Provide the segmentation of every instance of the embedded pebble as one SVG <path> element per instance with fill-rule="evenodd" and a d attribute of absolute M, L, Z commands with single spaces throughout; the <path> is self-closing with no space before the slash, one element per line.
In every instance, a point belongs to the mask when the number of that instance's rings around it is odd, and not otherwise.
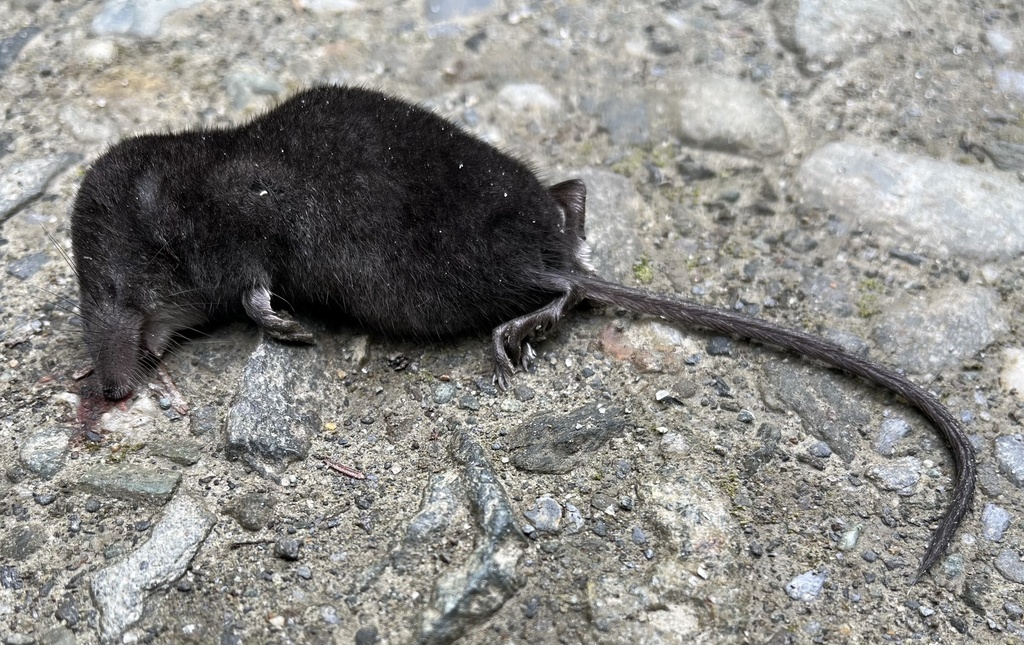
<path fill-rule="evenodd" d="M 662 438 L 660 444 L 660 448 L 663 453 L 670 455 L 684 456 L 690 452 L 690 444 L 682 434 L 674 432 L 668 432 Z"/>
<path fill-rule="evenodd" d="M 274 79 L 260 73 L 249 71 L 237 71 L 228 75 L 224 81 L 225 90 L 235 110 L 241 110 L 251 103 L 256 96 L 275 96 L 281 94 L 285 90 L 284 86 Z"/>
<path fill-rule="evenodd" d="M 425 0 L 424 5 L 426 18 L 432 23 L 436 23 L 457 20 L 490 11 L 495 5 L 495 0 Z"/>
<path fill-rule="evenodd" d="M 990 45 L 999 58 L 1005 59 L 1014 51 L 1015 45 L 1012 39 L 1003 32 L 993 29 L 989 29 L 984 32 L 985 41 Z"/>
<path fill-rule="evenodd" d="M 953 288 L 929 290 L 925 297 L 909 297 L 880 313 L 872 334 L 889 363 L 916 374 L 935 374 L 953 366 L 987 347 L 1009 328 L 999 305 L 1000 297 L 996 291 L 981 287 L 951 287 Z"/>
<path fill-rule="evenodd" d="M 608 133 L 613 144 L 620 145 L 636 145 L 646 143 L 650 138 L 650 125 L 647 106 L 642 102 L 627 99 L 620 97 L 613 97 L 600 102 L 595 106 L 591 106 L 591 112 L 597 113 L 600 129 Z"/>
<path fill-rule="evenodd" d="M 100 612 L 100 626 L 102 638 L 106 641 L 113 640 L 142 615 L 148 593 L 171 582 L 183 574 L 215 522 L 214 516 L 207 511 L 202 504 L 188 496 L 180 495 L 167 504 L 159 521 L 155 524 L 148 540 L 125 558 L 93 574 L 91 585 L 92 595 Z"/>
<path fill-rule="evenodd" d="M 1019 488 L 1024 488 L 1024 437 L 1020 434 L 1011 435 L 998 437 L 995 441 L 995 456 L 998 469 L 1013 485 Z"/>
<path fill-rule="evenodd" d="M 764 399 L 770 408 L 792 410 L 796 412 L 806 430 L 828 444 L 832 451 L 845 461 L 851 462 L 861 441 L 856 428 L 869 423 L 869 418 L 862 406 L 848 397 L 845 392 L 845 385 L 840 385 L 838 380 L 830 377 L 823 378 L 820 370 L 810 370 L 808 366 L 778 361 L 773 361 L 764 367 L 765 377 L 760 383 Z"/>
<path fill-rule="evenodd" d="M 797 576 L 792 579 L 786 584 L 785 589 L 788 596 L 794 600 L 798 600 L 806 602 L 812 601 L 818 597 L 823 589 L 827 576 L 827 571 L 810 570 Z"/>
<path fill-rule="evenodd" d="M 808 448 L 808 453 L 813 457 L 824 459 L 830 457 L 833 452 L 826 442 L 817 441 Z"/>
<path fill-rule="evenodd" d="M 561 107 L 558 100 L 548 89 L 541 85 L 530 83 L 515 83 L 506 85 L 497 93 L 497 100 L 503 105 L 516 112 L 533 112 L 539 114 L 556 111 Z"/>
<path fill-rule="evenodd" d="M 450 383 L 441 383 L 436 387 L 432 398 L 434 403 L 440 405 L 446 404 L 454 398 L 456 391 L 456 389 L 454 385 Z"/>
<path fill-rule="evenodd" d="M 903 0 L 844 0 L 840 1 L 798 0 L 795 13 L 787 14 L 788 3 L 773 3 L 771 7 L 777 21 L 788 31 L 797 50 L 817 64 L 811 68 L 818 71 L 843 61 L 852 54 L 876 41 L 878 37 L 896 32 L 903 26 L 910 29 L 912 15 Z"/>
<path fill-rule="evenodd" d="M 653 479 L 642 484 L 638 491 L 639 506 L 646 509 L 646 517 L 652 524 L 650 533 L 659 536 L 659 544 L 664 543 L 671 553 L 688 552 L 692 557 L 704 560 L 716 560 L 725 558 L 730 551 L 731 537 L 738 529 L 736 519 L 731 512 L 732 502 L 717 488 L 704 479 L 696 476 L 688 476 L 671 479 Z"/>
<path fill-rule="evenodd" d="M 1015 172 L 1024 170 L 1024 144 L 996 139 L 992 139 L 974 145 L 974 148 L 984 152 L 992 161 L 997 169 Z"/>
<path fill-rule="evenodd" d="M 1004 68 L 996 71 L 995 75 L 997 87 L 1003 92 L 1015 95 L 1019 97 L 1024 97 L 1024 73 L 1013 69 Z"/>
<path fill-rule="evenodd" d="M 118 51 L 117 46 L 112 40 L 98 40 L 89 43 L 83 48 L 82 53 L 84 57 L 93 62 L 103 64 L 112 62 L 116 59 Z"/>
<path fill-rule="evenodd" d="M 73 104 L 69 104 L 62 107 L 58 115 L 59 122 L 78 140 L 87 143 L 106 142 L 111 143 L 119 137 L 118 127 L 112 121 L 101 114 Z"/>
<path fill-rule="evenodd" d="M 579 508 L 570 503 L 565 503 L 564 512 L 563 516 L 564 524 L 562 532 L 567 535 L 578 533 L 585 525 L 585 520 Z"/>
<path fill-rule="evenodd" d="M 0 557 L 13 562 L 22 562 L 43 547 L 47 539 L 47 532 L 41 527 L 35 524 L 14 526 L 0 538 Z"/>
<path fill-rule="evenodd" d="M 908 496 L 913 494 L 916 486 L 920 479 L 921 461 L 916 457 L 909 456 L 893 460 L 888 464 L 871 468 L 868 472 L 868 476 L 878 483 L 879 487 L 885 490 L 894 491 L 903 496 Z"/>
<path fill-rule="evenodd" d="M 451 643 L 498 611 L 523 585 L 523 579 L 516 571 L 527 540 L 514 521 L 514 513 L 506 493 L 480 445 L 468 433 L 460 432 L 453 436 L 450 449 L 453 458 L 463 467 L 459 477 L 468 495 L 475 526 L 480 533 L 475 550 L 466 560 L 447 575 L 439 577 L 433 585 L 432 600 L 422 613 L 419 643 Z"/>
<path fill-rule="evenodd" d="M 7 267 L 7 273 L 21 280 L 27 280 L 37 273 L 49 260 L 48 254 L 44 252 L 36 252 L 17 259 L 10 262 Z"/>
<path fill-rule="evenodd" d="M 733 354 L 734 348 L 732 340 L 722 336 L 714 336 L 709 339 L 706 349 L 707 354 L 713 356 L 728 356 Z"/>
<path fill-rule="evenodd" d="M 897 442 L 907 436 L 911 430 L 911 426 L 903 419 L 894 417 L 886 419 L 883 421 L 879 429 L 878 434 L 872 444 L 873 449 L 880 454 L 888 457 L 893 456 Z"/>
<path fill-rule="evenodd" d="M 555 500 L 549 496 L 544 496 L 537 499 L 534 505 L 531 509 L 524 511 L 523 515 L 528 519 L 537 531 L 550 534 L 555 534 L 559 532 L 561 522 L 563 515 L 563 510 L 561 505 Z"/>
<path fill-rule="evenodd" d="M 1014 178 L 945 161 L 897 153 L 878 146 L 837 141 L 816 149 L 800 166 L 795 179 L 805 206 L 825 210 L 843 219 L 846 224 L 885 231 L 894 236 L 898 243 L 910 249 L 945 256 L 956 256 L 981 260 L 1009 259 L 1024 253 L 1024 219 L 1019 217 L 1019 204 L 1024 203 L 1024 187 Z M 978 218 L 976 213 L 986 213 L 985 218 Z"/>
<path fill-rule="evenodd" d="M 860 524 L 856 524 L 842 534 L 836 547 L 841 551 L 848 552 L 855 549 L 860 536 L 863 530 L 863 526 Z"/>
<path fill-rule="evenodd" d="M 996 558 L 994 563 L 995 567 L 1006 579 L 1019 584 L 1024 584 L 1024 564 L 1015 550 L 1006 549 L 1000 552 Z"/>
<path fill-rule="evenodd" d="M 225 514 L 235 519 L 242 528 L 249 531 L 257 531 L 265 528 L 274 516 L 275 500 L 270 496 L 257 493 L 250 493 L 239 497 L 225 505 L 224 510 Z"/>
<path fill-rule="evenodd" d="M 22 444 L 19 454 L 20 461 L 27 469 L 45 479 L 50 478 L 62 468 L 65 455 L 69 444 L 70 434 L 68 430 L 59 426 L 53 426 L 31 433 Z"/>
<path fill-rule="evenodd" d="M 161 439 L 152 441 L 148 444 L 150 453 L 156 456 L 163 457 L 177 464 L 184 466 L 190 466 L 196 464 L 201 458 L 205 449 L 201 444 L 179 438 L 173 441 Z"/>
<path fill-rule="evenodd" d="M 1002 369 L 1000 373 L 1000 385 L 1005 392 L 1010 393 L 1015 392 L 1018 399 L 1024 399 L 1024 349 L 1016 347 L 1008 347 L 1003 350 L 1002 355 Z"/>
<path fill-rule="evenodd" d="M 99 36 L 114 35 L 128 35 L 144 38 L 154 38 L 160 31 L 161 23 L 168 14 L 203 3 L 205 0 L 106 0 L 101 10 L 94 18 L 91 24 L 92 33 Z"/>
<path fill-rule="evenodd" d="M 300 542 L 292 538 L 279 538 L 274 545 L 274 554 L 278 557 L 285 560 L 294 561 L 298 560 L 300 556 Z"/>
<path fill-rule="evenodd" d="M 408 524 L 404 540 L 407 545 L 416 546 L 429 543 L 439 537 L 449 525 L 459 507 L 459 494 L 457 482 L 453 476 L 446 474 L 435 474 L 430 477 L 420 509 Z"/>
<path fill-rule="evenodd" d="M 788 148 L 788 138 L 784 122 L 755 85 L 737 79 L 707 75 L 697 75 L 684 82 L 679 102 L 680 134 L 685 141 L 699 147 L 754 157 L 768 157 L 780 154 Z"/>
<path fill-rule="evenodd" d="M 509 434 L 508 443 L 512 453 L 512 462 L 518 469 L 530 472 L 558 474 L 569 471 L 613 437 L 620 435 L 625 425 L 624 412 L 621 407 L 598 404 L 587 404 L 567 413 L 563 412 L 538 414 Z"/>
<path fill-rule="evenodd" d="M 981 515 L 982 529 L 982 537 L 993 542 L 998 542 L 1002 540 L 1004 532 L 1009 528 L 1011 521 L 1009 513 L 1004 509 L 994 504 L 989 503 L 985 505 Z"/>

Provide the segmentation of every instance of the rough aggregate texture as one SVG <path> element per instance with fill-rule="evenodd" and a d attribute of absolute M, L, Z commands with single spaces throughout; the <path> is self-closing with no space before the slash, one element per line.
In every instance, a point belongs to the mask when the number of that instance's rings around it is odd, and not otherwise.
<path fill-rule="evenodd" d="M 0 456 L 0 638 L 5 643 L 559 643 L 1018 642 L 1022 637 L 1024 439 L 1021 315 L 1023 309 L 1024 27 L 1013 3 L 995 1 L 781 0 L 614 2 L 467 0 L 273 0 L 268 2 L 173 0 L 0 0 L 0 426 L 9 446 Z M 196 330 L 163 359 L 177 392 L 156 376 L 131 399 L 95 414 L 92 432 L 82 432 L 78 395 L 89 385 L 69 253 L 68 209 L 86 167 L 122 135 L 241 123 L 302 87 L 322 81 L 376 86 L 418 101 L 529 162 L 551 183 L 579 175 L 588 184 L 588 237 L 601 275 L 816 332 L 906 372 L 946 403 L 972 436 L 981 468 L 979 495 L 945 558 L 915 587 L 907 582 L 952 489 L 952 460 L 933 429 L 899 399 L 815 363 L 764 348 L 606 309 L 582 307 L 536 343 L 538 363 L 501 394 L 491 384 L 487 334 L 444 342 L 415 342 L 370 336 L 337 320 L 315 321 L 317 347 L 280 347 L 240 320 Z"/>

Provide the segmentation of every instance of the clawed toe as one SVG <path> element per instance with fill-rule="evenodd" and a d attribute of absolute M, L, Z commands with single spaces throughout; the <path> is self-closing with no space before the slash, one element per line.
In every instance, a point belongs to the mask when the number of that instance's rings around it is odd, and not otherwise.
<path fill-rule="evenodd" d="M 294 321 L 282 321 L 282 323 L 273 327 L 265 326 L 264 329 L 270 336 L 278 340 L 286 342 L 306 344 L 315 344 L 315 340 L 313 334 L 300 324 Z"/>
<path fill-rule="evenodd" d="M 521 360 L 518 362 L 524 371 L 529 371 L 532 367 L 536 358 L 536 353 L 529 342 L 524 342 L 523 345 Z"/>

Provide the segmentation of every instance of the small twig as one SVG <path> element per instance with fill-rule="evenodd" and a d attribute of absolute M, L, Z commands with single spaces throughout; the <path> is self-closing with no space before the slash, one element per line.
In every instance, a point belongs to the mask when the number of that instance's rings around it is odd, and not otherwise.
<path fill-rule="evenodd" d="M 324 464 L 330 469 L 354 479 L 361 480 L 365 479 L 365 475 L 359 471 L 344 465 L 339 464 L 328 459 L 324 459 Z"/>
<path fill-rule="evenodd" d="M 272 544 L 275 542 L 272 540 L 251 540 L 249 541 L 238 541 L 231 543 L 229 548 L 233 550 L 241 547 L 263 545 L 268 544 Z"/>

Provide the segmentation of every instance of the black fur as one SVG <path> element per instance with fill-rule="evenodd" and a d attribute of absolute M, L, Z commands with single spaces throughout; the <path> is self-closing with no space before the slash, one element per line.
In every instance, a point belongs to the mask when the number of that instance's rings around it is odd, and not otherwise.
<path fill-rule="evenodd" d="M 953 502 L 928 547 L 915 580 L 938 560 L 970 505 L 975 483 L 974 456 L 966 437 L 946 408 L 905 377 L 814 337 L 754 319 L 604 282 L 590 274 L 584 241 L 585 187 L 577 180 L 545 188 L 525 164 L 497 150 L 427 110 L 374 90 L 325 86 L 303 91 L 245 126 L 136 137 L 120 142 L 95 162 L 83 181 L 72 214 L 72 233 L 88 347 L 106 397 L 119 400 L 131 393 L 177 331 L 242 309 L 273 337 L 310 343 L 312 337 L 298 323 L 281 317 L 271 308 L 271 293 L 297 308 L 320 304 L 368 329 L 387 334 L 430 338 L 492 328 L 496 383 L 506 388 L 516 366 L 533 360 L 529 336 L 552 325 L 584 298 L 723 332 L 743 335 L 817 358 L 898 392 L 931 418 L 952 448 L 959 473 Z"/>

